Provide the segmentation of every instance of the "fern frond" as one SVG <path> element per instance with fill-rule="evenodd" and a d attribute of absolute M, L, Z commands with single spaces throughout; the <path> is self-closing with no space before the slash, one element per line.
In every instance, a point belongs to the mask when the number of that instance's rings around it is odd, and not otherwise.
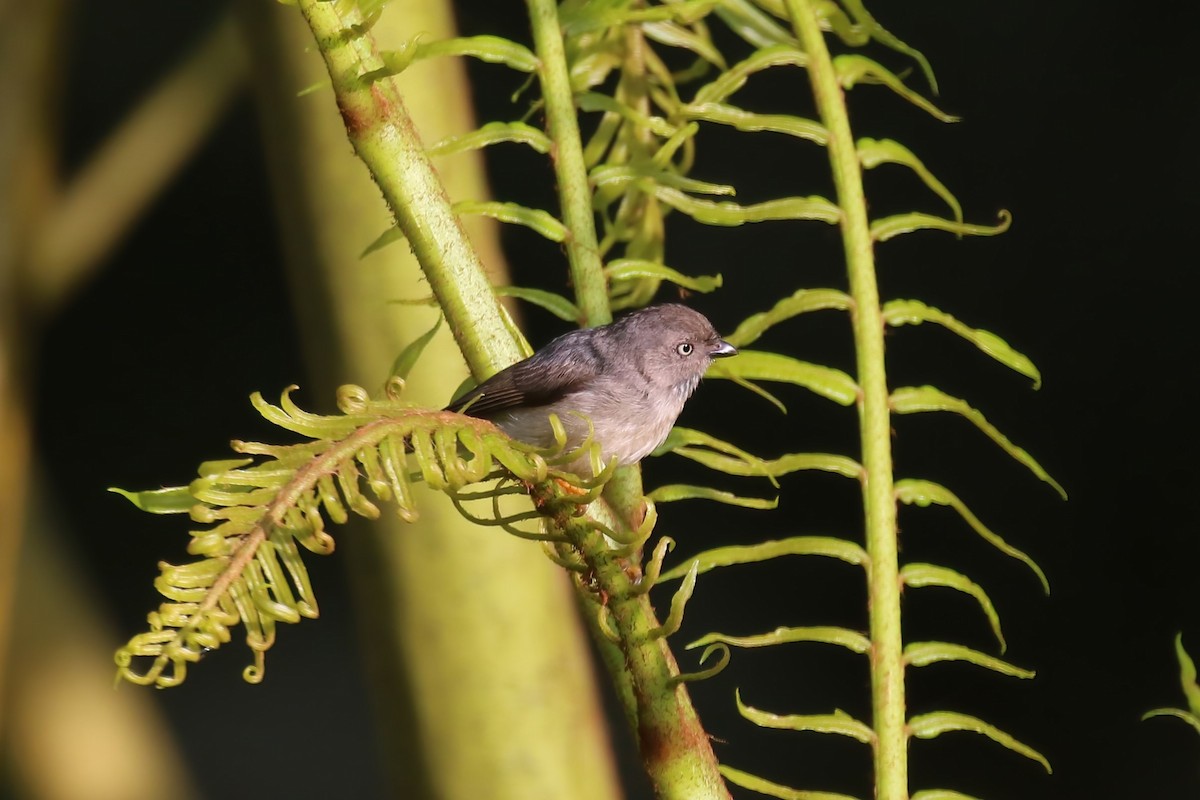
<path fill-rule="evenodd" d="M 870 226 L 870 237 L 877 242 L 883 242 L 900 235 L 920 230 L 939 230 L 952 233 L 956 235 L 991 236 L 1006 232 L 1011 224 L 1011 215 L 1006 211 L 1002 210 L 999 215 L 999 222 L 992 226 L 959 222 L 924 213 L 916 212 L 893 215 L 873 221 Z"/>
<path fill-rule="evenodd" d="M 1143 720 L 1159 716 L 1173 716 L 1190 725 L 1200 734 L 1200 685 L 1197 681 L 1197 669 L 1195 663 L 1183 646 L 1182 632 L 1175 637 L 1175 650 L 1180 670 L 1179 676 L 1181 687 L 1188 705 L 1188 710 L 1173 708 L 1158 708 L 1147 712 L 1141 716 Z"/>
<path fill-rule="evenodd" d="M 760 777 L 723 764 L 720 767 L 721 774 L 729 781 L 735 785 L 754 791 L 758 793 L 783 800 L 859 800 L 853 796 L 837 793 L 796 789 L 772 782 Z"/>
<path fill-rule="evenodd" d="M 909 168 L 927 187 L 941 198 L 951 208 L 955 222 L 963 223 L 962 207 L 954 194 L 926 168 L 922 161 L 906 147 L 898 142 L 888 139 L 878 140 L 871 138 L 862 138 L 857 141 L 858 157 L 864 169 L 873 169 L 884 164 L 898 164 Z"/>
<path fill-rule="evenodd" d="M 1058 482 L 1053 479 L 1027 451 L 1014 444 L 978 411 L 962 400 L 951 396 L 932 386 L 902 387 L 893 390 L 891 396 L 892 410 L 899 415 L 932 411 L 947 411 L 958 414 L 971 422 L 1015 460 L 1027 468 L 1038 478 L 1049 485 L 1066 501 L 1067 493 Z"/>
<path fill-rule="evenodd" d="M 409 522 L 418 516 L 411 487 L 418 481 L 448 494 L 458 503 L 515 491 L 503 485 L 474 495 L 462 491 L 473 483 L 508 476 L 534 485 L 554 476 L 585 488 L 543 497 L 543 510 L 487 520 L 511 530 L 512 522 L 554 512 L 564 502 L 573 506 L 591 501 L 603 481 L 583 482 L 553 468 L 575 454 L 537 450 L 509 439 L 489 422 L 449 412 L 418 408 L 399 401 L 400 378 L 393 379 L 389 398 L 372 401 L 360 387 L 343 387 L 339 392 L 340 415 L 322 416 L 303 411 L 291 401 L 292 386 L 284 391 L 278 407 L 253 394 L 252 403 L 264 418 L 311 441 L 283 446 L 234 441 L 234 449 L 260 458 L 205 463 L 190 486 L 136 493 L 117 490 L 141 508 L 162 514 L 187 510 L 193 520 L 213 526 L 193 531 L 189 552 L 204 558 L 185 565 L 162 564 L 155 588 L 169 600 L 148 616 L 151 630 L 133 637 L 116 655 L 120 677 L 135 683 L 175 686 L 185 678 L 187 666 L 230 640 L 232 627 L 242 623 L 255 661 L 243 671 L 246 681 L 257 682 L 263 678 L 265 652 L 274 644 L 277 623 L 317 617 L 318 607 L 297 544 L 318 555 L 332 552 L 335 543 L 326 530 L 326 520 L 343 523 L 354 513 L 372 519 L 381 512 L 373 500 L 394 503 L 398 514 Z"/>
<path fill-rule="evenodd" d="M 381 51 L 379 55 L 385 66 L 366 75 L 370 81 L 399 74 L 416 61 L 440 56 L 467 56 L 491 63 L 502 64 L 520 72 L 531 73 L 537 69 L 538 63 L 536 56 L 526 47 L 516 42 L 497 36 L 487 35 L 446 39 L 427 43 L 421 41 L 423 34 L 418 34 L 397 50 Z"/>
<path fill-rule="evenodd" d="M 725 669 L 731 661 L 730 649 L 722 643 L 716 643 L 705 648 L 700 657 L 699 664 L 704 664 L 712 653 L 717 652 L 721 654 L 717 663 L 707 669 L 689 673 L 682 673 L 674 677 L 673 684 L 696 682 L 714 677 Z"/>
<path fill-rule="evenodd" d="M 898 96 L 943 122 L 958 122 L 959 118 L 942 111 L 930 101 L 905 85 L 901 78 L 879 63 L 865 56 L 856 53 L 836 56 L 832 61 L 833 69 L 842 88 L 848 90 L 860 83 L 871 83 L 884 85 Z"/>
<path fill-rule="evenodd" d="M 917 642 L 908 644 L 905 648 L 904 653 L 906 663 L 915 667 L 925 666 L 942 661 L 965 661 L 1005 675 L 1027 679 L 1032 679 L 1036 673 L 1031 670 L 1022 669 L 1002 660 L 960 645 L 944 642 Z"/>
<path fill-rule="evenodd" d="M 547 311 L 566 322 L 578 323 L 581 318 L 581 313 L 577 306 L 565 297 L 549 291 L 530 287 L 503 286 L 494 288 L 495 294 L 499 297 L 512 297 L 535 305 Z"/>
<path fill-rule="evenodd" d="M 497 144 L 513 142 L 527 145 L 538 153 L 547 154 L 553 145 L 544 132 L 522 122 L 501 122 L 497 121 L 484 124 L 479 128 L 467 133 L 447 136 L 427 148 L 427 153 L 433 157 L 454 155 L 459 153 L 483 148 Z"/>
<path fill-rule="evenodd" d="M 1010 346 L 1004 339 L 989 331 L 970 327 L 944 311 L 929 306 L 917 300 L 897 299 L 885 303 L 882 310 L 884 320 L 889 326 L 897 327 L 908 324 L 918 325 L 928 321 L 942 326 L 970 342 L 988 356 L 1031 379 L 1036 389 L 1041 387 L 1041 373 L 1030 359 Z"/>
<path fill-rule="evenodd" d="M 704 499 L 740 507 L 762 509 L 775 509 L 778 505 L 778 498 L 763 498 L 738 496 L 730 492 L 709 487 L 679 484 L 671 484 L 658 487 L 645 496 L 658 503 L 671 502 L 688 499 Z"/>
<path fill-rule="evenodd" d="M 780 627 L 768 633 L 745 636 L 732 636 L 720 633 L 708 634 L 688 644 L 688 649 L 719 643 L 742 648 L 754 648 L 801 642 L 815 642 L 837 645 L 858 654 L 867 653 L 870 649 L 870 642 L 865 635 L 860 632 L 833 626 L 804 626 L 800 627 Z M 692 569 L 696 568 L 695 561 Z"/>
<path fill-rule="evenodd" d="M 951 731 L 967 731 L 981 734 L 1010 750 L 1037 762 L 1049 773 L 1053 771 L 1050 764 L 1042 754 L 996 727 L 973 716 L 954 712 L 938 711 L 911 717 L 908 723 L 910 734 L 918 739 L 930 739 Z"/>
<path fill-rule="evenodd" d="M 1045 593 L 1049 596 L 1050 590 L 1049 582 L 1040 566 L 1027 554 L 1007 543 L 1004 539 L 984 525 L 956 495 L 948 489 L 931 481 L 912 479 L 903 479 L 895 482 L 895 496 L 900 502 L 926 507 L 932 504 L 952 507 L 978 535 L 999 551 L 1026 564 L 1039 580 Z"/>
<path fill-rule="evenodd" d="M 833 558 L 855 565 L 866 565 L 868 558 L 862 547 L 852 542 L 834 537 L 800 536 L 785 539 L 768 541 L 752 545 L 737 545 L 721 547 L 705 551 L 663 574 L 660 579 L 664 581 L 682 577 L 693 563 L 698 565 L 698 570 L 701 574 L 715 568 L 741 564 L 750 564 L 790 555 L 815 555 Z"/>
<path fill-rule="evenodd" d="M 707 377 L 732 379 L 736 377 L 748 380 L 760 380 L 789 383 L 800 386 L 844 406 L 852 405 L 859 396 L 858 384 L 848 374 L 835 368 L 814 364 L 781 354 L 763 351 L 740 350 L 737 358 L 715 363 L 708 371 Z"/>
<path fill-rule="evenodd" d="M 941 566 L 922 563 L 909 563 L 900 570 L 900 578 L 904 585 L 914 587 L 940 586 L 957 590 L 974 598 L 984 613 L 999 644 L 1000 653 L 1004 653 L 1008 647 L 1002 631 L 999 617 L 990 598 L 983 588 L 962 574 Z"/>
<path fill-rule="evenodd" d="M 743 348 L 755 341 L 772 327 L 801 314 L 824 309 L 849 310 L 853 304 L 852 299 L 842 291 L 834 289 L 799 289 L 790 296 L 777 302 L 770 310 L 753 314 L 741 322 L 732 334 L 726 337 L 727 341 L 739 348 Z"/>
<path fill-rule="evenodd" d="M 827 714 L 800 715 L 796 714 L 778 714 L 761 710 L 743 703 L 739 690 L 734 693 L 738 710 L 747 720 L 763 727 L 832 734 L 844 736 L 855 739 L 865 744 L 873 744 L 876 738 L 874 729 L 839 709 Z"/>

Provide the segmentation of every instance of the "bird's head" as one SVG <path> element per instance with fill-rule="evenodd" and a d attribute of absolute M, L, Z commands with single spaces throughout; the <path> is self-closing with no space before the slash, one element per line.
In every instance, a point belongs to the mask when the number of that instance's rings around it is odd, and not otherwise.
<path fill-rule="evenodd" d="M 697 311 L 679 304 L 666 304 L 647 308 L 624 317 L 619 323 L 624 327 L 625 340 L 642 348 L 641 366 L 648 381 L 663 386 L 668 386 L 685 399 L 691 394 L 714 359 L 736 355 L 738 350 L 721 338 L 709 320 Z"/>

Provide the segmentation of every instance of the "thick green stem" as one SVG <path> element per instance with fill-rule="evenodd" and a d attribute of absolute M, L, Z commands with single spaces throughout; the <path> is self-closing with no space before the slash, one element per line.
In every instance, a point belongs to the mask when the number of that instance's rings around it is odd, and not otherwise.
<path fill-rule="evenodd" d="M 889 398 L 885 368 L 882 317 L 860 167 L 843 94 L 810 0 L 787 0 L 795 31 L 809 57 L 808 72 L 822 121 L 829 131 L 828 152 L 842 217 L 841 231 L 846 255 L 850 292 L 855 304 L 852 315 L 860 396 L 859 407 L 862 455 L 865 477 L 863 492 L 865 511 L 866 547 L 870 560 L 868 577 L 873 725 L 876 736 L 874 755 L 877 800 L 904 800 L 908 797 L 904 671 L 902 648 L 896 517 L 891 451 Z"/>
<path fill-rule="evenodd" d="M 365 81 L 360 76 L 383 66 L 369 37 L 350 29 L 357 20 L 337 16 L 335 5 L 317 0 L 300 0 L 300 7 L 321 48 L 352 144 L 373 175 L 416 255 L 473 371 L 479 376 L 517 359 L 516 347 L 504 331 L 490 288 L 414 131 L 391 79 Z M 645 766 L 661 798 L 729 798 L 706 734 L 700 725 L 685 687 L 674 682 L 679 668 L 664 641 L 648 636 L 659 624 L 646 597 L 632 592 L 630 575 L 639 573 L 611 551 L 603 536 L 578 518 L 558 520 L 594 569 L 599 587 L 612 601 L 611 613 L 621 640 L 617 648 L 605 648 L 621 695 L 634 705 L 628 709 L 642 744 Z M 530 0 L 551 134 L 555 141 L 555 157 L 564 220 L 572 234 L 568 246 L 577 300 L 586 324 L 595 325 L 610 321 L 607 292 L 596 244 L 590 194 L 554 3 Z M 635 468 L 613 483 L 620 486 L 617 514 L 603 501 L 594 501 L 588 513 L 614 529 L 626 529 L 641 501 L 640 480 Z M 596 631 L 595 615 L 588 620 Z"/>
<path fill-rule="evenodd" d="M 554 143 L 554 161 L 561 213 L 571 236 L 566 242 L 577 307 L 582 311 L 581 325 L 594 326 L 610 322 L 612 318 L 596 233 L 591 193 L 556 2 L 552 0 L 527 0 L 535 47 L 539 60 L 539 73 L 549 134 Z M 609 523 L 627 530 L 642 512 L 644 505 L 640 466 L 622 467 L 604 489 L 604 499 L 615 512 Z M 631 675 L 621 652 L 604 639 L 592 617 L 588 622 L 606 666 L 616 685 L 630 723 L 636 731 L 640 724 L 637 703 L 631 699 L 646 689 L 630 684 L 639 677 Z M 591 543 L 603 550 L 607 547 L 601 539 Z M 686 713 L 695 718 L 688 701 Z M 647 604 L 646 611 L 653 621 L 653 612 Z"/>
<path fill-rule="evenodd" d="M 589 183 L 556 4 L 553 0 L 527 0 L 536 52 L 540 62 L 539 71 L 549 135 L 554 143 L 553 154 L 562 218 L 571 234 L 566 244 L 577 305 L 583 315 L 582 324 L 589 326 L 606 324 L 612 319 L 596 234 Z"/>
<path fill-rule="evenodd" d="M 633 595 L 626 561 L 615 557 L 601 535 L 578 536 L 579 523 L 563 520 L 563 524 L 595 572 L 599 584 L 611 599 L 608 609 L 620 639 L 618 649 L 607 645 L 593 615 L 589 620 L 620 697 L 634 706 L 625 708 L 636 733 L 645 768 L 660 798 L 722 798 L 729 797 L 708 739 L 684 685 L 673 680 L 680 670 L 665 640 L 652 639 L 648 633 L 660 625 L 646 595 Z M 596 237 L 592 198 L 555 0 L 528 0 L 549 133 L 554 143 L 555 168 L 563 220 L 571 232 L 568 249 L 576 300 L 587 326 L 611 322 L 611 310 Z M 623 531 L 637 526 L 645 507 L 639 466 L 623 467 L 605 488 L 604 497 L 617 516 L 606 523 Z"/>
<path fill-rule="evenodd" d="M 609 650 L 623 654 L 618 689 L 624 702 L 633 702 L 634 727 L 644 766 L 659 800 L 728 800 L 730 796 L 718 768 L 709 738 L 693 707 L 685 684 L 677 680 L 679 670 L 648 597 L 631 576 L 627 562 L 612 550 L 591 523 L 567 512 L 556 515 L 555 522 L 585 558 L 593 576 L 605 593 L 602 610 L 593 602 L 584 605 L 593 624 L 603 631 L 606 626 L 597 624 L 599 614 L 605 614 L 618 641 L 609 643 Z"/>
<path fill-rule="evenodd" d="M 363 76 L 385 67 L 369 34 L 351 28 L 362 20 L 339 15 L 336 3 L 300 0 L 300 9 L 313 32 L 327 67 L 350 141 L 370 171 L 420 263 L 465 358 L 476 376 L 483 377 L 521 358 L 514 339 L 505 330 L 497 303 L 480 263 L 423 148 L 397 88 L 390 78 L 374 79 Z"/>
<path fill-rule="evenodd" d="M 401 531 L 394 515 L 385 515 L 350 548 L 366 627 L 372 642 L 370 663 L 393 764 L 406 796 L 451 798 L 612 798 L 619 795 L 601 715 L 564 576 L 530 544 L 466 522 L 441 494 L 424 492 L 420 522 Z M 270 152 L 295 139 L 293 159 L 278 172 L 302 182 L 279 187 L 285 199 L 304 198 L 284 216 L 293 226 L 288 238 L 300 271 L 298 297 L 321 293 L 312 319 L 333 316 L 333 336 L 321 336 L 324 326 L 310 323 L 309 347 L 326 353 L 323 371 L 330 381 L 382 379 L 397 351 L 426 329 L 433 318 L 398 311 L 384 299 L 414 296 L 432 285 L 473 373 L 483 377 L 519 356 L 438 180 L 444 178 L 454 196 L 479 198 L 485 187 L 469 178 L 460 155 L 452 168 L 435 175 L 424 156 L 391 78 L 364 87 L 355 76 L 380 65 L 369 39 L 357 40 L 360 50 L 346 52 L 351 19 L 330 16 L 337 3 L 304 3 L 306 17 L 324 51 L 344 121 L 362 124 L 328 132 L 317 104 L 296 102 L 294 89 L 317 80 L 299 62 L 303 47 L 290 37 L 277 48 L 296 69 L 276 81 L 277 105 L 267 108 L 267 124 L 279 134 Z M 444 63 L 415 64 L 397 80 L 420 119 L 424 133 L 434 139 L 471 125 L 465 114 L 447 120 L 447 107 L 465 104 L 466 94 Z M 346 258 L 382 229 L 372 188 L 361 184 L 362 171 L 335 157 L 348 134 L 413 246 L 428 285 L 422 286 L 406 247 L 398 245 L 362 264 L 346 264 Z M 461 380 L 456 357 L 438 336 L 418 366 L 406 395 L 428 406 L 443 402 Z M 453 35 L 430 3 L 404 14 L 385 13 L 375 29 L 382 40 L 427 30 L 432 38 Z M 480 253 L 498 250 L 478 219 L 465 222 Z M 255 17 L 271 14 L 270 6 L 251 0 L 244 4 Z M 323 293 L 312 289 L 320 279 L 328 286 Z"/>

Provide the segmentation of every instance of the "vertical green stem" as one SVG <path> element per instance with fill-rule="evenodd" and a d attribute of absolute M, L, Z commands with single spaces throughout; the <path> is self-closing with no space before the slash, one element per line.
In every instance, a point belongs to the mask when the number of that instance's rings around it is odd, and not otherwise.
<path fill-rule="evenodd" d="M 352 581 L 373 709 L 395 794 L 408 798 L 527 800 L 615 800 L 620 794 L 594 674 L 571 601 L 574 593 L 563 575 L 535 546 L 465 520 L 442 493 L 416 487 L 421 518 L 411 524 L 388 512 L 338 545 Z M 397 244 L 357 265 L 346 260 L 393 221 L 368 173 L 346 147 L 347 132 L 331 103 L 296 99 L 295 90 L 327 77 L 325 65 L 311 53 L 312 35 L 298 14 L 262 0 L 238 1 L 253 55 L 255 80 L 303 336 L 313 380 L 330 389 L 343 381 L 373 382 L 387 375 L 398 351 L 428 329 L 435 311 L 398 308 L 385 300 L 429 294 L 429 284 L 410 248 Z M 474 127 L 463 63 L 442 59 L 416 63 L 393 79 L 424 136 L 433 139 Z M 404 392 L 406 400 L 437 408 L 465 377 L 456 344 L 444 329 L 431 342 Z M 438 0 L 383 13 L 371 29 L 380 42 L 400 41 L 420 30 L 434 40 L 454 35 L 450 0 Z M 486 198 L 481 157 L 463 154 L 439 174 L 450 197 Z M 477 215 L 461 220 L 475 249 L 493 271 L 501 265 L 496 222 Z M 485 317 L 456 319 L 447 313 L 455 327 L 490 324 Z M 476 359 L 476 372 L 500 366 Z M 445 203 L 445 193 L 427 195 L 428 202 Z"/>
<path fill-rule="evenodd" d="M 374 80 L 361 76 L 384 67 L 369 34 L 350 30 L 353 23 L 362 21 L 339 15 L 337 3 L 299 0 L 300 9 L 313 32 L 327 66 L 350 141 L 370 171 L 420 263 L 465 358 L 477 377 L 485 376 L 521 358 L 515 342 L 505 330 L 496 300 L 476 254 L 471 246 L 413 126 L 397 88 L 389 78 Z"/>
<path fill-rule="evenodd" d="M 730 796 L 719 770 L 711 742 L 692 705 L 686 684 L 677 680 L 680 671 L 646 593 L 639 589 L 624 558 L 617 557 L 594 526 L 568 511 L 557 516 L 555 522 L 584 556 L 592 574 L 607 595 L 603 602 L 611 630 L 616 633 L 617 642 L 606 641 L 608 653 L 618 652 L 623 659 L 615 676 L 621 701 L 634 704 L 625 711 L 630 715 L 644 766 L 658 800 L 729 800 Z M 584 604 L 590 622 L 596 626 L 599 607 L 594 600 Z"/>
<path fill-rule="evenodd" d="M 407 116 L 399 94 L 390 80 L 364 81 L 360 76 L 383 66 L 368 35 L 349 30 L 355 20 L 338 17 L 335 4 L 316 0 L 300 0 L 300 8 L 316 37 L 327 66 L 351 143 L 371 172 L 419 260 L 465 356 L 477 375 L 516 359 L 515 345 L 504 332 L 492 293 Z M 605 649 L 622 697 L 629 699 L 647 770 L 660 797 L 692 800 L 729 798 L 708 738 L 699 722 L 685 686 L 675 680 L 679 669 L 664 639 L 657 638 L 658 623 L 646 595 L 633 591 L 627 563 L 613 554 L 604 538 L 577 517 L 556 520 L 570 534 L 595 570 L 597 581 L 611 599 L 611 614 L 621 642 Z M 597 325 L 611 320 L 606 287 L 597 248 L 591 198 L 556 8 L 549 0 L 528 0 L 539 58 L 564 220 L 572 234 L 568 247 L 577 300 L 586 324 Z M 620 519 L 606 514 L 607 504 L 596 500 L 589 511 L 611 528 L 627 526 L 633 503 L 618 503 Z M 622 471 L 620 499 L 641 505 L 640 474 L 633 468 Z"/>
<path fill-rule="evenodd" d="M 877 739 L 874 753 L 877 800 L 905 800 L 908 796 L 904 671 L 902 648 L 896 517 L 891 452 L 889 397 L 885 369 L 882 318 L 861 171 L 842 93 L 811 0 L 786 0 L 795 31 L 810 59 L 808 71 L 821 118 L 829 131 L 828 152 L 842 216 L 841 229 L 854 308 L 852 315 L 859 387 L 860 432 L 865 480 L 863 488 L 867 551 L 871 560 L 868 576 L 873 724 Z"/>
<path fill-rule="evenodd" d="M 566 244 L 577 304 L 583 315 L 582 323 L 587 326 L 603 325 L 611 321 L 606 281 L 603 275 L 596 234 L 591 194 L 557 9 L 555 0 L 527 0 L 536 52 L 540 62 L 539 71 L 549 135 L 554 143 L 553 158 L 563 221 L 571 234 Z"/>
<path fill-rule="evenodd" d="M 539 59 L 539 74 L 549 135 L 554 143 L 553 158 L 562 218 L 571 235 L 566 243 L 576 303 L 582 314 L 581 324 L 592 327 L 612 321 L 607 282 L 604 277 L 596 232 L 591 192 L 557 6 L 555 0 L 527 0 L 535 48 Z M 639 716 L 635 694 L 648 691 L 643 682 L 626 668 L 627 656 L 602 636 L 593 618 L 588 617 L 588 624 L 605 665 L 613 679 L 629 720 L 635 731 L 644 721 Z M 614 511 L 614 524 L 627 530 L 634 527 L 644 505 L 640 466 L 621 467 L 605 487 L 604 498 Z M 646 758 L 647 769 L 653 777 L 656 769 Z M 695 718 L 688 704 L 687 711 Z"/>

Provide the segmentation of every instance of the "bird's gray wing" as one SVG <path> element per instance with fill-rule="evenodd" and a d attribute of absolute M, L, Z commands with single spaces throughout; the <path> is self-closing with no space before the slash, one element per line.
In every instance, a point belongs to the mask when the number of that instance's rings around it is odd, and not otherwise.
<path fill-rule="evenodd" d="M 548 405 L 582 388 L 605 369 L 606 359 L 594 345 L 592 331 L 572 331 L 558 338 L 530 358 L 508 367 L 451 402 L 446 409 L 486 419 L 499 411 L 520 407 L 535 407 Z"/>

